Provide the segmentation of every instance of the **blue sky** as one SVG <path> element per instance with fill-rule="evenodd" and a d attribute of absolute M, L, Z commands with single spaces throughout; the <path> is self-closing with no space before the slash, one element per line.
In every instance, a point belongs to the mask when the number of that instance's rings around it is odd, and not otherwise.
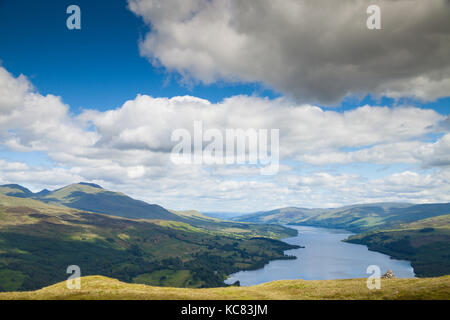
<path fill-rule="evenodd" d="M 149 95 L 168 97 L 183 95 L 192 95 L 215 102 L 236 94 L 256 94 L 271 97 L 279 96 L 274 91 L 257 84 L 228 84 L 224 82 L 206 85 L 200 83 L 190 84 L 183 84 L 176 73 L 167 72 L 163 66 L 155 67 L 139 54 L 138 42 L 149 28 L 127 8 L 126 0 L 110 1 L 97 1 L 81 0 L 76 2 L 80 6 L 82 14 L 82 30 L 67 30 L 66 25 L 66 8 L 75 2 L 61 0 L 23 1 L 2 0 L 0 4 L 0 37 L 3 41 L 0 56 L 3 66 L 15 75 L 26 74 L 42 94 L 50 93 L 61 96 L 66 103 L 70 105 L 75 113 L 79 112 L 79 108 L 93 108 L 101 110 L 116 108 L 122 105 L 124 101 L 135 98 L 138 93 L 145 93 Z"/>
<path fill-rule="evenodd" d="M 445 24 L 445 3 L 436 0 L 435 10 L 428 10 L 423 3 L 416 2 L 417 20 L 404 18 L 409 1 L 403 1 L 394 9 L 388 1 L 381 1 L 387 22 L 381 32 L 370 32 L 365 29 L 365 3 L 359 0 L 355 6 L 348 0 L 328 8 L 346 22 L 336 27 L 323 6 L 324 0 L 297 11 L 298 2 L 288 0 L 276 10 L 265 3 L 247 2 L 258 10 L 251 10 L 234 0 L 227 6 L 220 0 L 179 2 L 175 0 L 66 1 L 60 0 L 24 1 L 0 0 L 0 92 L 6 94 L 0 105 L 0 183 L 20 183 L 35 190 L 86 180 L 176 209 L 199 209 L 209 211 L 250 211 L 289 205 L 316 207 L 342 205 L 356 202 L 393 201 L 427 202 L 450 201 L 449 167 L 450 55 Z M 166 150 L 171 147 L 169 134 L 180 125 L 191 129 L 192 119 L 199 119 L 209 126 L 221 129 L 262 124 L 267 128 L 280 128 L 281 170 L 275 177 L 260 177 L 251 166 L 231 167 L 180 168 L 168 164 Z M 66 9 L 71 3 L 81 7 L 81 30 L 68 30 Z M 436 38 L 421 21 L 432 22 L 442 38 Z M 191 181 L 203 181 L 192 189 Z M 193 98 L 171 99 L 178 96 L 189 96 Z M 323 23 L 313 24 L 313 16 Z M 389 14 L 400 18 L 390 21 Z M 390 34 L 389 29 L 403 31 Z"/>
<path fill-rule="evenodd" d="M 61 96 L 76 114 L 82 108 L 104 110 L 120 107 L 124 101 L 135 98 L 138 93 L 143 93 L 157 97 L 170 97 L 182 95 L 191 95 L 217 102 L 227 97 L 240 94 L 265 96 L 271 98 L 280 97 L 280 93 L 261 83 L 230 83 L 223 80 L 207 86 L 199 82 L 184 84 L 177 73 L 168 71 L 163 66 L 155 67 L 139 54 L 138 40 L 143 38 L 149 27 L 128 9 L 126 0 L 111 1 L 107 3 L 103 1 L 80 0 L 76 2 L 82 10 L 82 30 L 67 30 L 65 23 L 68 16 L 64 11 L 73 1 L 56 0 L 28 1 L 2 0 L 0 4 L 0 37 L 3 41 L 0 56 L 3 66 L 15 75 L 24 74 L 28 76 L 41 94 L 49 93 Z M 443 114 L 450 109 L 450 98 L 443 98 L 430 102 L 424 102 L 408 99 L 397 101 L 388 97 L 374 98 L 368 95 L 363 98 L 347 98 L 340 102 L 337 110 L 342 111 L 366 104 L 391 105 L 406 103 L 425 108 L 432 108 Z M 320 105 L 326 109 L 329 105 Z"/>

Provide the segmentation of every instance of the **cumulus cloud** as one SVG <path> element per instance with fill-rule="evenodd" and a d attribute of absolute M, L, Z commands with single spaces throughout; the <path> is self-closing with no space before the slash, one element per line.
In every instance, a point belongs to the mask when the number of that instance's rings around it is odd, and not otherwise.
<path fill-rule="evenodd" d="M 69 107 L 62 102 L 61 98 L 50 94 L 45 96 L 33 91 L 33 86 L 25 76 L 21 75 L 16 78 L 0 66 L 0 138 L 5 145 L 18 151 L 47 150 L 62 148 L 72 148 L 75 150 L 82 146 L 92 144 L 96 139 L 95 134 L 84 130 L 69 114 Z"/>
<path fill-rule="evenodd" d="M 450 94 L 450 3 L 445 0 L 380 0 L 375 3 L 381 7 L 382 30 L 369 30 L 366 26 L 368 0 L 342 0 L 338 1 L 310 0 L 301 1 L 291 0 L 128 0 L 130 10 L 140 17 L 150 26 L 150 30 L 140 44 L 140 52 L 153 63 L 179 73 L 188 79 L 195 79 L 207 84 L 220 80 L 235 82 L 260 82 L 302 102 L 334 105 L 347 95 L 386 95 L 394 98 L 407 97 L 424 100 L 432 100 Z"/>
<path fill-rule="evenodd" d="M 0 67 L 0 117 L 1 117 L 11 112 L 15 108 L 19 107 L 23 102 L 24 95 L 31 89 L 30 84 L 24 76 L 22 75 L 17 78 L 12 77 L 5 69 Z"/>
<path fill-rule="evenodd" d="M 370 149 L 357 152 L 358 156 L 349 157 L 345 162 L 358 161 L 377 162 L 382 162 L 385 155 L 392 153 L 392 157 L 385 157 L 385 161 L 395 158 L 398 153 L 393 151 L 400 148 L 407 151 L 419 146 L 419 142 L 410 142 L 411 139 L 419 139 L 440 129 L 439 124 L 445 117 L 432 110 L 428 110 L 411 107 L 400 107 L 394 108 L 365 106 L 344 112 L 325 111 L 315 106 L 292 104 L 282 99 L 271 100 L 246 96 L 234 96 L 216 104 L 192 97 L 158 98 L 142 95 L 125 103 L 121 108 L 104 112 L 86 111 L 78 119 L 94 124 L 99 138 L 95 146 L 126 150 L 151 150 L 157 152 L 170 152 L 174 144 L 171 140 L 171 133 L 178 128 L 185 128 L 193 133 L 194 121 L 201 121 L 205 130 L 213 128 L 223 131 L 229 128 L 256 129 L 280 129 L 280 150 L 283 157 L 298 156 L 307 161 L 309 153 L 319 154 L 324 153 L 328 154 L 346 148 L 361 148 L 366 147 Z M 397 161 L 405 160 L 406 155 L 402 155 Z"/>
<path fill-rule="evenodd" d="M 155 98 L 145 95 L 139 95 L 116 109 L 106 111 L 86 110 L 75 117 L 60 97 L 40 94 L 24 76 L 14 77 L 0 66 L 0 92 L 7 93 L 0 101 L 0 146 L 11 151 L 23 152 L 26 160 L 29 151 L 43 151 L 52 161 L 51 165 L 37 166 L 27 162 L 0 160 L 0 183 L 21 183 L 37 191 L 40 187 L 55 188 L 71 183 L 86 180 L 174 209 L 193 208 L 207 210 L 223 209 L 240 211 L 252 211 L 283 205 L 312 206 L 331 206 L 372 201 L 449 201 L 449 172 L 450 136 L 447 124 L 448 117 L 431 110 L 409 107 L 383 107 L 365 106 L 343 112 L 337 112 L 306 104 L 297 104 L 282 98 L 273 100 L 246 96 L 234 96 L 216 104 L 194 97 Z M 280 129 L 280 148 L 281 162 L 279 174 L 272 177 L 262 177 L 258 168 L 250 165 L 239 166 L 201 165 L 176 165 L 170 161 L 170 153 L 175 142 L 171 141 L 171 134 L 175 129 L 182 128 L 192 131 L 194 121 L 202 121 L 204 129 L 213 128 L 222 132 L 229 128 Z M 361 163 L 388 165 L 398 163 L 413 166 L 407 170 L 379 178 L 368 179 L 362 174 L 332 172 L 342 164 Z M 324 170 L 322 166 L 332 166 L 332 170 Z"/>
<path fill-rule="evenodd" d="M 415 151 L 415 156 L 423 162 L 425 166 L 438 167 L 444 166 L 449 167 L 450 165 L 450 134 L 446 133 L 442 138 L 435 142 L 424 145 L 419 148 Z"/>

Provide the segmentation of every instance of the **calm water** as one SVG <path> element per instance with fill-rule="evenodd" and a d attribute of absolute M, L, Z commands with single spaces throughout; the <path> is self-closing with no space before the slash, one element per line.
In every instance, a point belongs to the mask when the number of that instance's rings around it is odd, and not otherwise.
<path fill-rule="evenodd" d="M 414 272 L 409 261 L 395 260 L 386 255 L 368 250 L 367 246 L 341 242 L 353 233 L 343 230 L 329 229 L 301 226 L 288 226 L 299 230 L 299 235 L 295 237 L 284 239 L 286 243 L 305 246 L 306 248 L 287 250 L 286 254 L 298 256 L 296 260 L 280 260 L 272 261 L 263 268 L 252 271 L 242 271 L 231 275 L 225 282 L 230 285 L 239 279 L 241 286 L 249 286 L 276 280 L 289 280 L 294 279 L 315 280 L 357 278 L 366 278 L 370 275 L 366 273 L 368 265 L 378 265 L 381 269 L 382 274 L 388 270 L 392 270 L 396 276 L 401 278 L 414 277 Z"/>

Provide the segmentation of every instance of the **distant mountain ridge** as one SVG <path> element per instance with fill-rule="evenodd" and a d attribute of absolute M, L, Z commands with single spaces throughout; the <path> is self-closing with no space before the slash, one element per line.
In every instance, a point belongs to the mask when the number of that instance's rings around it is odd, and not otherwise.
<path fill-rule="evenodd" d="M 257 223 L 294 224 L 298 224 L 322 227 L 337 228 L 346 229 L 353 232 L 363 232 L 371 230 L 394 226 L 403 223 L 407 223 L 450 213 L 450 203 L 422 204 L 396 203 L 375 203 L 371 204 L 360 204 L 336 208 L 314 209 L 291 207 L 283 208 L 244 215 L 233 219 L 236 221 L 243 221 Z"/>

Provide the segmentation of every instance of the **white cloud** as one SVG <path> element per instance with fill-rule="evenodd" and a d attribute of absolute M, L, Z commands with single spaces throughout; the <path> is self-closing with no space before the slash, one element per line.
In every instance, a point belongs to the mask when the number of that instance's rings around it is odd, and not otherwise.
<path fill-rule="evenodd" d="M 0 138 L 5 145 L 15 150 L 21 151 L 34 150 L 71 149 L 75 151 L 82 146 L 91 145 L 96 141 L 96 135 L 92 132 L 88 132 L 75 121 L 69 114 L 69 107 L 62 102 L 60 97 L 49 95 L 44 96 L 32 91 L 32 85 L 23 75 L 15 78 L 0 66 L 0 93 L 4 93 L 0 101 Z"/>
<path fill-rule="evenodd" d="M 128 0 L 130 10 L 142 18 L 150 26 L 150 30 L 140 45 L 141 54 L 148 58 L 154 65 L 161 65 L 172 71 L 178 72 L 186 78 L 193 78 L 208 84 L 220 80 L 230 81 L 259 82 L 304 102 L 328 104 L 334 104 L 347 95 L 364 95 L 369 93 L 394 97 L 410 97 L 425 100 L 432 100 L 450 94 L 450 3 L 445 0 L 380 0 L 375 3 L 381 7 L 382 30 L 368 30 L 366 26 L 368 1 L 364 0 L 342 0 L 338 1 L 314 0 L 170 0 Z"/>
<path fill-rule="evenodd" d="M 80 116 L 73 116 L 60 97 L 38 94 L 24 76 L 16 78 L 0 67 L 0 91 L 7 94 L 0 102 L 0 144 L 14 151 L 24 152 L 24 161 L 9 161 L 0 158 L 0 183 L 21 183 L 36 190 L 42 187 L 54 188 L 71 183 L 86 180 L 174 209 L 199 209 L 216 211 L 220 208 L 238 211 L 252 211 L 286 205 L 309 206 L 327 206 L 360 202 L 394 200 L 425 202 L 450 200 L 448 160 L 450 140 L 445 116 L 434 111 L 410 107 L 391 108 L 366 106 L 344 112 L 326 111 L 313 105 L 296 105 L 284 99 L 272 100 L 246 96 L 234 96 L 216 104 L 193 97 L 153 98 L 142 94 L 117 109 L 103 112 L 86 109 Z M 280 145 L 282 161 L 279 174 L 272 177 L 262 177 L 255 166 L 234 166 L 174 165 L 170 160 L 170 152 L 174 143 L 170 139 L 172 131 L 178 128 L 192 130 L 195 119 L 203 121 L 205 129 L 248 128 L 280 129 Z M 363 163 L 375 164 L 408 163 L 417 167 L 369 180 L 362 174 L 332 172 L 343 163 Z M 27 160 L 28 151 L 43 151 L 53 162 L 52 167 L 31 165 Z M 427 135 L 440 133 L 442 137 L 431 142 Z M 322 165 L 332 166 L 326 172 Z"/>
<path fill-rule="evenodd" d="M 0 67 L 0 122 L 3 116 L 10 114 L 9 113 L 13 110 L 18 107 L 23 103 L 23 99 L 26 93 L 31 90 L 31 85 L 26 78 L 22 75 L 16 78 L 15 78 L 4 69 L 5 68 Z"/>
<path fill-rule="evenodd" d="M 10 162 L 0 159 L 0 167 L 2 171 L 6 172 L 22 170 L 27 170 L 28 168 L 28 166 L 26 164 L 18 162 Z"/>
<path fill-rule="evenodd" d="M 353 162 L 363 162 L 388 163 L 414 161 L 412 150 L 422 145 L 420 140 L 428 134 L 440 131 L 439 122 L 446 118 L 434 111 L 410 107 L 401 107 L 395 108 L 366 106 L 341 113 L 323 110 L 317 107 L 308 105 L 293 105 L 282 99 L 270 100 L 245 96 L 235 96 L 215 105 L 192 97 L 162 98 L 154 98 L 147 96 L 139 96 L 134 100 L 126 102 L 122 108 L 105 112 L 86 111 L 79 118 L 94 125 L 100 138 L 95 147 L 119 150 L 150 150 L 156 152 L 170 152 L 174 144 L 170 139 L 172 131 L 178 128 L 184 128 L 193 131 L 194 121 L 202 121 L 205 130 L 209 128 L 216 128 L 223 131 L 228 128 L 280 129 L 280 144 L 281 153 L 284 158 L 295 156 L 304 161 L 314 163 Z M 344 148 L 367 148 L 354 152 L 340 152 Z M 329 160 L 323 160 L 323 156 L 328 156 Z"/>
<path fill-rule="evenodd" d="M 422 161 L 425 166 L 445 166 L 450 167 L 450 133 L 446 133 L 442 138 L 435 142 L 424 145 L 419 148 L 415 151 L 415 156 Z"/>

